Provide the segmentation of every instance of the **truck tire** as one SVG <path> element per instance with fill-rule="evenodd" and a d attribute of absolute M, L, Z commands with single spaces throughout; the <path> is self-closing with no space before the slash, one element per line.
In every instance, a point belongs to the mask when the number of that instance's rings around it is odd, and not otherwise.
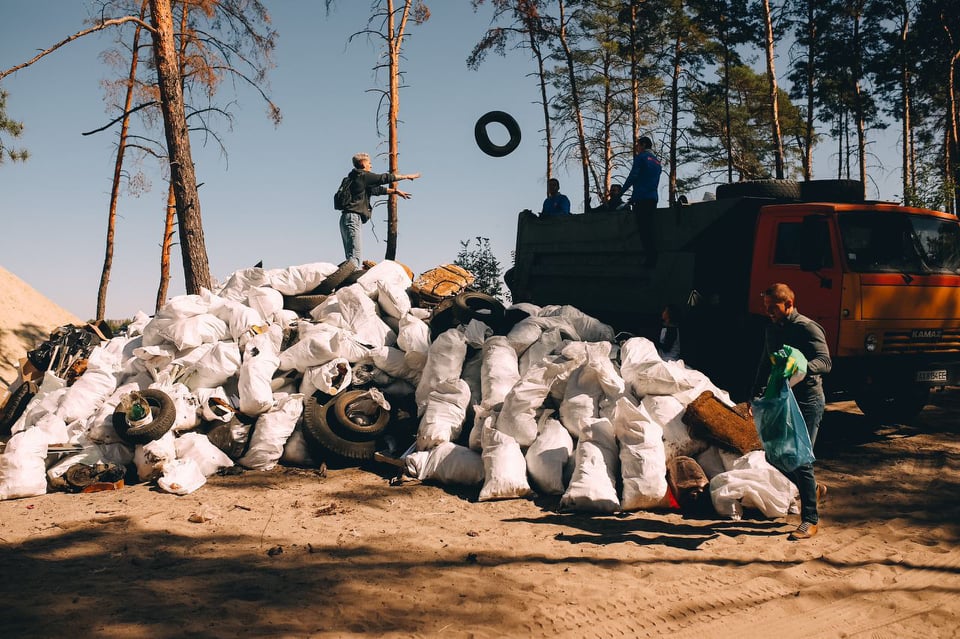
<path fill-rule="evenodd" d="M 176 418 L 176 406 L 172 398 L 164 392 L 157 389 L 146 389 L 138 392 L 146 400 L 150 407 L 152 419 L 149 423 L 142 426 L 131 427 L 128 423 L 124 412 L 118 408 L 113 414 L 113 425 L 116 432 L 123 440 L 130 444 L 145 444 L 158 439 L 168 432 Z"/>
<path fill-rule="evenodd" d="M 514 151 L 521 142 L 521 133 L 519 125 L 512 116 L 502 111 L 490 111 L 479 118 L 475 125 L 475 139 L 478 146 L 483 152 L 493 157 L 503 157 Z M 487 126 L 495 122 L 505 127 L 509 135 L 509 141 L 503 145 L 496 145 L 490 140 L 487 130 Z"/>
<path fill-rule="evenodd" d="M 756 197 L 791 200 L 799 200 L 801 196 L 799 184 L 795 180 L 781 179 L 771 179 L 767 180 L 744 181 L 719 185 L 716 190 L 716 199 L 729 199 L 741 197 Z"/>
<path fill-rule="evenodd" d="M 458 294 L 454 299 L 454 304 L 460 324 L 466 324 L 475 319 L 485 323 L 495 330 L 503 320 L 505 309 L 502 303 L 491 295 L 471 291 Z"/>
<path fill-rule="evenodd" d="M 17 389 L 8 399 L 0 412 L 0 436 L 5 436 L 10 434 L 13 425 L 20 417 L 35 394 L 37 389 L 35 384 L 31 382 L 24 382 Z"/>
<path fill-rule="evenodd" d="M 859 203 L 864 201 L 864 189 L 862 181 L 858 180 L 838 179 L 827 179 L 823 180 L 812 180 L 799 183 L 801 199 L 806 202 L 824 202 Z"/>
<path fill-rule="evenodd" d="M 339 264 L 337 269 L 330 275 L 326 277 L 312 293 L 328 295 L 344 282 L 357 268 L 356 264 L 351 260 L 345 260 Z"/>
<path fill-rule="evenodd" d="M 930 391 L 929 387 L 915 385 L 895 390 L 891 390 L 884 392 L 878 389 L 870 389 L 859 392 L 855 397 L 855 402 L 868 420 L 874 423 L 910 423 L 923 409 L 929 399 Z"/>
<path fill-rule="evenodd" d="M 310 313 L 314 308 L 327 299 L 328 295 L 318 294 L 305 295 L 283 296 L 283 309 L 295 311 L 298 313 Z"/>
<path fill-rule="evenodd" d="M 303 420 L 305 438 L 310 448 L 321 455 L 330 454 L 350 460 L 367 460 L 372 459 L 377 447 L 377 439 L 389 421 L 389 412 L 381 409 L 376 419 L 371 421 L 380 429 L 376 432 L 367 424 L 350 418 L 349 402 L 356 397 L 343 393 L 324 402 L 328 397 L 325 393 L 316 392 L 305 401 Z M 338 419 L 339 412 L 348 415 L 344 421 Z"/>

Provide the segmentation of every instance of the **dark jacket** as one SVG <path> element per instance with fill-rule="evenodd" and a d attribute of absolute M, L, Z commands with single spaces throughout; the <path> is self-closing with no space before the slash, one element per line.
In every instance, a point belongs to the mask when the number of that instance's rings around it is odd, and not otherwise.
<path fill-rule="evenodd" d="M 351 196 L 351 204 L 344 208 L 344 212 L 350 212 L 360 214 L 365 223 L 372 217 L 372 208 L 370 202 L 370 196 L 387 195 L 387 189 L 383 185 L 392 183 L 397 181 L 396 175 L 391 173 L 384 173 L 380 174 L 353 169 L 349 175 L 353 178 L 350 186 Z"/>
<path fill-rule="evenodd" d="M 799 350 L 807 358 L 807 373 L 805 378 L 794 387 L 794 393 L 798 400 L 823 395 L 821 375 L 831 372 L 832 364 L 823 328 L 816 322 L 793 309 L 782 323 L 770 323 L 765 332 L 764 348 L 754 385 L 754 396 L 759 396 L 765 387 L 772 367 L 770 355 L 779 350 L 786 344 Z"/>

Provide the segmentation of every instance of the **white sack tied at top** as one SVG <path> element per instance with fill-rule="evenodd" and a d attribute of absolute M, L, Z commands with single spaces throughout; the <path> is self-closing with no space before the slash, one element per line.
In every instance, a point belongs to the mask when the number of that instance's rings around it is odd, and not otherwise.
<path fill-rule="evenodd" d="M 541 417 L 537 437 L 526 452 L 525 457 L 528 472 L 533 484 L 539 492 L 544 494 L 559 495 L 563 493 L 566 487 L 565 476 L 573 458 L 574 442 L 568 431 L 555 419 L 551 417 L 551 413 L 545 411 Z"/>
<path fill-rule="evenodd" d="M 248 451 L 236 462 L 247 468 L 257 470 L 269 470 L 275 467 L 283 453 L 284 445 L 292 433 L 303 412 L 303 396 L 299 394 L 288 395 L 277 393 L 275 407 L 259 416 L 251 434 Z"/>
<path fill-rule="evenodd" d="M 406 288 L 410 286 L 412 282 L 410 274 L 400 263 L 393 260 L 383 260 L 361 274 L 356 283 L 365 290 L 371 298 L 375 298 L 381 284 Z"/>
<path fill-rule="evenodd" d="M 87 420 L 114 391 L 117 385 L 115 358 L 98 346 L 93 349 L 88 359 L 87 369 L 65 392 L 55 413 L 68 424 L 78 420 Z"/>
<path fill-rule="evenodd" d="M 232 340 L 202 345 L 196 348 L 184 362 L 186 366 L 181 377 L 182 382 L 189 388 L 194 391 L 207 388 L 213 388 L 226 384 L 236 376 L 239 371 L 242 360 L 238 343 Z"/>
<path fill-rule="evenodd" d="M 184 460 L 190 459 L 198 466 L 204 477 L 209 477 L 223 468 L 233 467 L 234 463 L 225 453 L 210 442 L 206 435 L 199 433 L 185 433 L 175 439 L 175 448 L 177 459 Z"/>
<path fill-rule="evenodd" d="M 648 395 L 642 399 L 642 405 L 652 420 L 662 428 L 665 451 L 667 462 L 677 456 L 694 457 L 708 447 L 708 442 L 692 437 L 688 427 L 682 420 L 685 408 L 678 400 L 671 396 Z"/>
<path fill-rule="evenodd" d="M 583 431 L 575 452 L 575 466 L 573 474 L 560 502 L 560 508 L 567 510 L 589 512 L 612 513 L 618 511 L 621 507 L 616 486 L 617 477 L 619 472 L 617 444 L 612 423 L 608 419 L 600 418 L 584 426 Z"/>
<path fill-rule="evenodd" d="M 278 269 L 270 269 L 265 272 L 263 283 L 255 286 L 267 285 L 284 295 L 290 296 L 306 294 L 317 288 L 322 282 L 339 268 L 336 264 L 324 262 L 315 262 Z"/>
<path fill-rule="evenodd" d="M 422 415 L 426 407 L 430 393 L 437 385 L 446 380 L 460 378 L 467 348 L 464 334 L 455 328 L 451 328 L 444 332 L 435 339 L 428 350 L 427 359 L 421 374 L 421 378 L 416 390 L 415 399 L 418 410 L 418 415 Z"/>
<path fill-rule="evenodd" d="M 470 398 L 470 388 L 464 379 L 449 379 L 438 383 L 430 393 L 427 403 L 419 424 L 416 440 L 416 446 L 419 451 L 428 450 L 442 443 L 456 440 L 461 434 Z"/>
<path fill-rule="evenodd" d="M 136 445 L 133 460 L 138 474 L 138 478 L 142 481 L 153 481 L 162 473 L 163 465 L 176 459 L 175 433 L 168 431 L 162 437 L 142 445 Z"/>
<path fill-rule="evenodd" d="M 541 318 L 552 317 L 561 317 L 573 326 L 580 340 L 591 342 L 613 341 L 616 333 L 612 327 L 584 313 L 575 307 L 569 305 L 555 306 L 544 306 L 537 315 Z"/>
<path fill-rule="evenodd" d="M 719 515 L 736 520 L 741 519 L 744 508 L 755 508 L 770 518 L 783 517 L 790 512 L 799 496 L 796 486 L 781 473 L 767 462 L 763 451 L 751 451 L 736 461 L 732 470 L 714 476 L 710 481 L 710 495 L 715 509 Z"/>
<path fill-rule="evenodd" d="M 481 386 L 482 406 L 492 408 L 502 403 L 508 393 L 520 379 L 517 352 L 510 344 L 506 336 L 492 336 L 485 341 L 482 349 Z"/>
<path fill-rule="evenodd" d="M 327 363 L 307 368 L 303 375 L 300 388 L 300 392 L 305 396 L 313 395 L 318 390 L 329 395 L 335 395 L 349 387 L 353 379 L 351 366 L 346 358 L 335 358 Z"/>
<path fill-rule="evenodd" d="M 415 385 L 420 382 L 420 371 L 409 366 L 404 352 L 396 348 L 384 346 L 370 351 L 369 355 L 370 359 L 376 367 L 391 377 L 408 381 Z"/>
<path fill-rule="evenodd" d="M 47 481 L 45 459 L 47 454 L 48 444 L 46 435 L 38 429 L 33 428 L 14 434 L 10 439 L 0 457 L 0 500 L 14 499 L 45 494 L 47 489 Z"/>
<path fill-rule="evenodd" d="M 345 325 L 353 331 L 359 341 L 372 347 L 389 346 L 396 344 L 396 333 L 378 316 L 376 304 L 359 284 L 355 284 L 336 290 L 335 295 L 338 301 L 340 315 Z"/>
<path fill-rule="evenodd" d="M 299 327 L 299 340 L 280 354 L 279 369 L 284 370 L 296 370 L 304 373 L 308 368 L 322 365 L 337 358 L 343 358 L 354 364 L 369 356 L 370 348 L 359 343 L 351 331 L 325 323 L 314 323 L 300 322 Z"/>
<path fill-rule="evenodd" d="M 209 312 L 210 302 L 201 295 L 180 295 L 169 300 L 143 328 L 143 346 L 150 346 L 159 345 L 165 343 L 174 343 L 170 336 L 171 327 L 176 321 L 202 315 Z M 181 346 L 174 344 L 180 350 Z"/>
<path fill-rule="evenodd" d="M 264 323 L 275 321 L 276 314 L 283 309 L 284 302 L 282 293 L 270 287 L 254 287 L 248 291 L 248 295 L 246 301 L 247 305 L 258 313 Z"/>
<path fill-rule="evenodd" d="M 411 311 L 405 314 L 400 318 L 397 345 L 404 352 L 407 365 L 413 370 L 422 371 L 426 363 L 431 342 L 429 325 L 421 318 Z"/>
<path fill-rule="evenodd" d="M 388 281 L 383 281 L 377 282 L 377 291 L 376 298 L 379 306 L 385 315 L 392 317 L 398 320 L 404 317 L 410 310 L 412 306 L 408 290 L 410 285 L 408 280 L 406 284 L 402 284 Z"/>
<path fill-rule="evenodd" d="M 524 497 L 532 492 L 527 479 L 526 463 L 519 445 L 512 437 L 485 425 L 481 435 L 483 451 L 482 456 L 484 467 L 484 483 L 479 494 L 478 501 L 484 501 Z"/>
<path fill-rule="evenodd" d="M 561 349 L 565 342 L 562 331 L 556 328 L 549 328 L 540 332 L 540 335 L 522 354 L 519 359 L 519 372 L 522 377 L 530 369 L 541 365 L 546 360 Z"/>
<path fill-rule="evenodd" d="M 484 463 L 481 454 L 468 448 L 448 441 L 444 442 L 429 450 L 413 452 L 404 457 L 405 473 L 411 477 L 423 481 L 432 481 L 445 485 L 458 485 L 473 486 L 482 484 L 484 480 Z"/>
<path fill-rule="evenodd" d="M 273 392 L 271 381 L 280 364 L 280 355 L 279 351 L 282 340 L 282 329 L 276 325 L 270 325 L 266 331 L 250 338 L 245 345 L 238 383 L 239 403 L 240 411 L 247 415 L 255 416 L 265 412 L 273 406 Z"/>
<path fill-rule="evenodd" d="M 577 364 L 573 361 L 563 361 L 554 363 L 543 363 L 540 367 L 530 369 L 511 390 L 505 398 L 497 420 L 497 429 L 511 436 L 524 448 L 533 443 L 537 434 L 537 411 L 544 403 L 551 391 L 551 386 L 558 380 L 567 377 Z"/>
<path fill-rule="evenodd" d="M 260 313 L 243 302 L 243 297 L 240 301 L 221 297 L 205 290 L 202 295 L 209 306 L 208 312 L 224 322 L 227 327 L 227 332 L 230 338 L 237 340 L 254 327 L 263 323 L 264 321 Z"/>
<path fill-rule="evenodd" d="M 478 452 L 482 451 L 482 433 L 485 426 L 495 428 L 498 415 L 498 411 L 486 408 L 481 405 L 472 407 L 474 408 L 473 424 L 468 435 L 468 445 L 470 449 Z"/>
<path fill-rule="evenodd" d="M 11 427 L 12 435 L 34 427 L 46 416 L 55 414 L 66 391 L 65 381 L 49 370 L 44 372 L 41 382 L 35 395 L 28 403 L 21 415 Z"/>
<path fill-rule="evenodd" d="M 619 445 L 619 454 L 622 482 L 621 509 L 626 511 L 652 509 L 663 505 L 668 489 L 666 478 L 666 458 L 661 427 L 653 422 L 642 406 L 634 404 L 628 397 L 622 397 L 616 403 L 614 429 Z"/>

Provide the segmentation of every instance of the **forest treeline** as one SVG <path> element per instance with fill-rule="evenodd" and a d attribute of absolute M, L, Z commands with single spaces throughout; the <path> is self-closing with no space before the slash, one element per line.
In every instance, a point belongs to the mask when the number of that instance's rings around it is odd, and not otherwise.
<path fill-rule="evenodd" d="M 629 167 L 633 141 L 645 133 L 655 139 L 663 157 L 670 199 L 696 188 L 726 182 L 771 178 L 849 178 L 863 180 L 865 191 L 870 185 L 869 166 L 891 171 L 900 164 L 904 203 L 956 212 L 960 171 L 956 77 L 960 55 L 960 6 L 953 0 L 494 0 L 471 0 L 475 8 L 491 4 L 496 18 L 467 60 L 475 69 L 489 53 L 528 57 L 542 100 L 547 178 L 553 174 L 555 162 L 573 162 L 582 168 L 584 200 L 605 194 L 615 174 Z M 894 126 L 900 157 L 877 156 L 872 150 L 879 131 Z M 832 175 L 813 175 L 814 154 L 828 154 Z"/>

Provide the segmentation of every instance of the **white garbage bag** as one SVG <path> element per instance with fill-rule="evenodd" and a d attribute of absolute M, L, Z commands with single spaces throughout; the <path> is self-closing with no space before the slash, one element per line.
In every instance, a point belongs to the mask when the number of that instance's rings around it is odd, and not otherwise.
<path fill-rule="evenodd" d="M 468 448 L 449 442 L 444 442 L 429 450 L 414 452 L 404 457 L 406 475 L 422 481 L 434 481 L 441 484 L 447 484 L 473 486 L 482 484 L 484 480 L 484 463 L 481 454 Z"/>
<path fill-rule="evenodd" d="M 527 479 L 526 463 L 518 443 L 511 437 L 489 426 L 485 426 L 481 435 L 483 449 L 482 456 L 484 468 L 484 483 L 477 500 L 484 501 L 524 497 L 532 492 Z"/>
<path fill-rule="evenodd" d="M 575 452 L 575 469 L 566 490 L 561 498 L 560 505 L 561 509 L 590 512 L 611 513 L 618 511 L 621 507 L 616 486 L 619 471 L 617 445 L 613 426 L 609 420 L 601 417 L 585 426 Z"/>
<path fill-rule="evenodd" d="M 662 506 L 668 490 L 666 478 L 666 456 L 660 426 L 653 422 L 641 405 L 636 405 L 625 396 L 617 401 L 614 423 L 615 433 L 620 445 L 619 455 L 623 488 L 622 493 L 621 508 L 626 511 L 650 509 Z"/>
<path fill-rule="evenodd" d="M 550 413 L 545 411 L 541 418 L 537 438 L 528 449 L 525 455 L 528 473 L 536 489 L 543 494 L 560 495 L 566 488 L 565 475 L 573 457 L 574 443 L 569 433 Z"/>

